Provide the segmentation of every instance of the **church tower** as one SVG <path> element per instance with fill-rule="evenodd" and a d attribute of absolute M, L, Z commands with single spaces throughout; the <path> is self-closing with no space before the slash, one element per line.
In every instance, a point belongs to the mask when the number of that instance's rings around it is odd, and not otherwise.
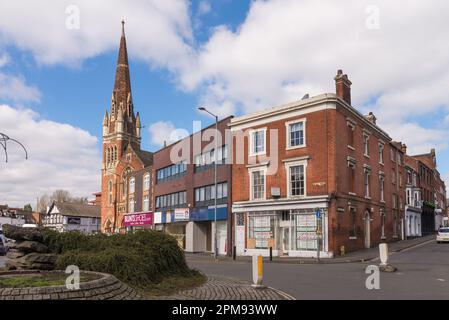
<path fill-rule="evenodd" d="M 124 176 L 123 171 L 126 166 L 129 170 L 130 167 L 124 153 L 131 149 L 140 154 L 141 138 L 141 126 L 139 112 L 135 116 L 132 96 L 128 56 L 124 26 L 125 22 L 122 20 L 122 31 L 116 69 L 115 81 L 111 99 L 111 103 L 109 113 L 106 109 L 103 119 L 103 148 L 102 171 L 102 206 L 101 210 L 102 220 L 102 232 L 113 232 L 117 228 L 119 211 L 127 210 L 120 205 L 120 194 Z"/>

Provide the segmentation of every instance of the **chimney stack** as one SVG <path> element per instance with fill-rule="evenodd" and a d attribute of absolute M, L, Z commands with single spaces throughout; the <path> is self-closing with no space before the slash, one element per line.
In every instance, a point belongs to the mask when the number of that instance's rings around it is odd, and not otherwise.
<path fill-rule="evenodd" d="M 376 125 L 376 123 L 377 119 L 373 113 L 374 112 L 368 112 L 370 113 L 366 116 L 365 117 L 366 119 L 375 125 Z"/>
<path fill-rule="evenodd" d="M 407 145 L 406 144 L 402 144 L 401 147 L 402 152 L 405 154 L 407 154 Z"/>
<path fill-rule="evenodd" d="M 344 101 L 350 105 L 351 105 L 351 86 L 352 84 L 345 73 L 344 75 L 342 70 L 338 70 L 337 73 L 336 77 L 334 78 L 336 83 L 336 92 L 337 96 L 344 100 Z"/>

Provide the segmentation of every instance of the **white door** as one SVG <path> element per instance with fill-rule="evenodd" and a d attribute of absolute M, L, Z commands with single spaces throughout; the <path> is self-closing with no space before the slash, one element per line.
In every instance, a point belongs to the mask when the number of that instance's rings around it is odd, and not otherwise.
<path fill-rule="evenodd" d="M 226 221 L 222 222 L 217 222 L 217 235 L 218 253 L 221 255 L 225 255 L 227 251 L 226 245 L 227 235 L 227 225 Z"/>
<path fill-rule="evenodd" d="M 282 228 L 283 232 L 282 233 L 283 237 L 282 242 L 282 250 L 284 255 L 287 255 L 289 250 L 289 239 L 290 229 L 288 228 Z"/>
<path fill-rule="evenodd" d="M 244 255 L 245 251 L 245 223 L 244 214 L 240 213 L 241 214 L 236 214 L 235 221 L 235 238 L 236 254 L 239 255 Z"/>
<path fill-rule="evenodd" d="M 365 217 L 365 248 L 369 248 L 371 247 L 370 240 L 370 216 L 369 212 L 366 212 Z"/>

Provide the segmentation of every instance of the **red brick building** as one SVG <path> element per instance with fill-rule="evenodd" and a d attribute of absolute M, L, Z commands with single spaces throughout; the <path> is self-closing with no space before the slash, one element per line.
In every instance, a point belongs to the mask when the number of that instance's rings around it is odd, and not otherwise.
<path fill-rule="evenodd" d="M 123 23 L 114 87 L 111 99 L 110 113 L 105 112 L 103 123 L 103 148 L 101 206 L 102 233 L 125 232 L 124 214 L 135 212 L 136 202 L 140 207 L 142 195 L 136 196 L 135 185 L 135 177 L 130 176 L 134 173 L 146 169 L 150 171 L 153 159 L 152 153 L 141 150 L 141 126 L 139 113 L 135 114 L 132 96 L 128 57 L 124 27 Z"/>
<path fill-rule="evenodd" d="M 383 241 L 393 241 L 401 238 L 404 213 L 405 185 L 404 154 L 400 143 L 393 142 L 389 135 L 378 126 L 374 115 L 363 116 L 351 104 L 351 82 L 340 70 L 336 77 L 336 94 L 327 94 L 305 99 L 257 113 L 232 119 L 230 126 L 233 133 L 233 185 L 234 241 L 238 254 L 250 254 L 259 253 L 267 255 L 271 246 L 274 255 L 313 256 L 317 255 L 318 235 L 322 233 L 320 251 L 321 257 L 331 257 L 339 254 L 340 250 L 350 251 L 374 246 Z M 317 208 L 320 212 L 320 219 L 317 219 Z"/>
<path fill-rule="evenodd" d="M 437 168 L 436 152 L 435 149 L 431 149 L 430 153 L 423 154 L 412 156 L 419 163 L 419 173 L 420 185 L 423 197 L 422 230 L 423 235 L 427 235 L 435 232 L 443 224 L 443 219 L 445 215 L 446 201 L 446 187 L 444 182 L 441 178 L 440 174 Z"/>
<path fill-rule="evenodd" d="M 215 194 L 217 198 L 217 246 L 219 254 L 229 254 L 231 246 L 231 224 L 232 215 L 230 209 L 232 205 L 231 196 L 231 165 L 229 159 L 229 146 L 231 142 L 231 135 L 227 127 L 232 117 L 228 117 L 218 122 L 218 132 L 217 191 L 215 191 L 215 174 L 214 167 L 215 145 L 214 139 L 215 133 L 215 125 L 203 129 L 176 143 L 170 145 L 154 153 L 154 163 L 153 167 L 155 227 L 176 237 L 181 247 L 190 252 L 213 252 L 215 245 Z"/>

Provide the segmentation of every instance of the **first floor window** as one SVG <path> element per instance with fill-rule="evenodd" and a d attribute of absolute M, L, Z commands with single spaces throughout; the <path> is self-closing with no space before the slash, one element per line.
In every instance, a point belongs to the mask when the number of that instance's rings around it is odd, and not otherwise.
<path fill-rule="evenodd" d="M 384 182 L 385 178 L 382 176 L 381 175 L 379 179 L 380 193 L 380 201 L 384 202 Z"/>
<path fill-rule="evenodd" d="M 290 180 L 291 196 L 304 196 L 305 194 L 305 170 L 304 165 L 299 165 L 297 166 L 293 166 L 289 168 L 290 174 Z"/>
<path fill-rule="evenodd" d="M 256 171 L 252 172 L 252 177 L 251 175 L 252 181 L 252 198 L 255 199 L 264 199 L 265 195 L 265 178 L 264 171 L 260 170 L 261 171 Z"/>
<path fill-rule="evenodd" d="M 370 174 L 367 170 L 365 173 L 365 197 L 369 197 L 370 195 Z"/>
<path fill-rule="evenodd" d="M 146 176 L 145 174 L 144 181 L 144 190 L 146 191 L 150 189 L 150 176 L 148 173 Z"/>
<path fill-rule="evenodd" d="M 149 205 L 149 197 L 147 194 L 144 198 L 143 205 L 143 210 L 144 212 L 148 212 L 150 210 Z"/>
<path fill-rule="evenodd" d="M 130 194 L 135 192 L 135 179 L 133 176 L 131 179 L 130 177 L 129 184 L 129 192 Z"/>
<path fill-rule="evenodd" d="M 355 193 L 355 164 L 351 163 L 350 163 L 348 165 L 348 174 L 349 192 L 351 193 Z"/>

